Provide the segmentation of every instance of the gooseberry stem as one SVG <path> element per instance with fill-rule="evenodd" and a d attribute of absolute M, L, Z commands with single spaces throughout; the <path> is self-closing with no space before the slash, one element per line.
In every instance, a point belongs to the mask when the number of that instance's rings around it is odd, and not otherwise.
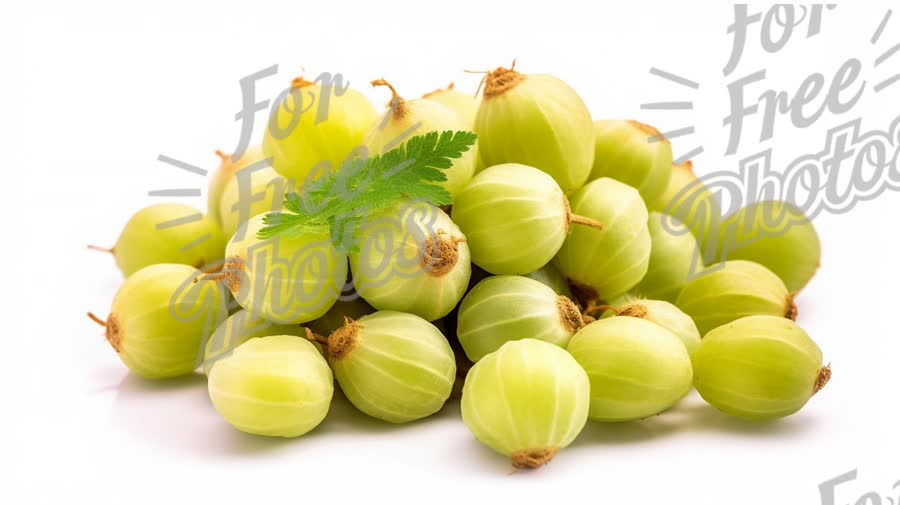
<path fill-rule="evenodd" d="M 304 327 L 306 335 L 305 335 L 308 340 L 317 343 L 328 346 L 328 338 L 315 333 L 311 329 Z"/>
<path fill-rule="evenodd" d="M 405 101 L 398 93 L 396 90 L 389 82 L 382 78 L 371 81 L 371 85 L 374 87 L 381 86 L 387 86 L 392 93 L 392 96 L 388 106 L 392 109 L 392 114 L 394 118 L 401 118 L 405 116 L 407 112 L 406 108 Z"/>
<path fill-rule="evenodd" d="M 114 253 L 114 249 L 112 248 L 105 248 L 100 246 L 94 245 L 89 244 L 87 247 L 90 251 L 91 250 L 112 254 Z"/>
<path fill-rule="evenodd" d="M 597 230 L 603 230 L 604 228 L 603 224 L 595 220 L 586 217 L 573 214 L 569 213 L 568 219 L 570 224 L 576 224 L 588 226 Z"/>
<path fill-rule="evenodd" d="M 107 322 L 104 320 L 100 318 L 91 312 L 88 312 L 87 315 L 90 319 L 99 325 L 103 327 L 107 327 Z"/>
<path fill-rule="evenodd" d="M 223 162 L 227 162 L 229 160 L 230 156 L 225 154 L 220 150 L 215 150 L 215 155 L 219 157 Z"/>
<path fill-rule="evenodd" d="M 597 305 L 592 302 L 584 309 L 583 314 L 589 316 L 597 312 L 603 313 L 601 312 L 611 311 L 618 314 L 619 310 L 613 306 L 605 305 Z"/>

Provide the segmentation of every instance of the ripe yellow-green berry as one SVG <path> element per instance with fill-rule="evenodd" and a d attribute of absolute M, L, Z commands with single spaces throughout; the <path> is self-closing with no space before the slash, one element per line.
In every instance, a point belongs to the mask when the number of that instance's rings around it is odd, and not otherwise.
<path fill-rule="evenodd" d="M 674 302 L 690 278 L 700 273 L 704 267 L 699 251 L 699 246 L 690 230 L 675 218 L 656 212 L 650 212 L 648 226 L 651 239 L 651 253 L 647 273 L 641 281 L 632 291 L 644 297 Z"/>
<path fill-rule="evenodd" d="M 222 224 L 220 204 L 225 188 L 239 170 L 261 162 L 266 159 L 261 146 L 257 145 L 249 147 L 240 158 L 235 159 L 233 155 L 226 154 L 220 151 L 216 151 L 216 155 L 220 158 L 220 166 L 210 179 L 208 188 L 207 201 L 208 214 L 220 225 Z"/>
<path fill-rule="evenodd" d="M 239 346 L 254 338 L 277 335 L 289 335 L 305 337 L 306 333 L 303 327 L 296 325 L 280 325 L 271 323 L 263 319 L 254 317 L 245 310 L 239 310 L 223 321 L 205 343 L 202 367 L 205 374 L 209 375 L 211 369 L 219 361 L 229 356 Z"/>
<path fill-rule="evenodd" d="M 695 375 L 694 386 L 705 400 L 723 412 L 748 420 L 761 421 L 773 420 L 791 415 L 803 408 L 812 396 L 825 387 L 831 377 L 831 366 L 823 366 L 821 350 L 801 328 L 791 321 L 781 317 L 769 316 L 749 316 L 724 325 L 708 333 L 694 356 Z"/>
<path fill-rule="evenodd" d="M 701 335 L 692 318 L 667 301 L 647 299 L 626 295 L 612 302 L 610 307 L 604 307 L 603 317 L 622 316 L 628 316 L 648 320 L 670 331 L 680 338 L 691 356 L 695 351 L 701 342 Z"/>
<path fill-rule="evenodd" d="M 595 151 L 593 165 L 589 180 L 605 177 L 609 177 L 625 183 L 637 189 L 649 207 L 655 204 L 668 186 L 672 170 L 672 152 L 670 143 L 659 131 L 648 125 L 633 120 L 602 120 L 594 122 Z"/>
<path fill-rule="evenodd" d="M 89 313 L 92 319 L 105 326 L 105 337 L 124 364 L 133 372 L 142 377 L 153 379 L 171 378 L 191 373 L 201 362 L 203 354 L 202 345 L 227 316 L 225 291 L 214 282 L 198 280 L 203 274 L 189 265 L 157 264 L 141 269 L 127 278 L 115 296 L 108 318 L 104 321 Z"/>
<path fill-rule="evenodd" d="M 655 210 L 672 216 L 689 228 L 701 246 L 701 256 L 706 264 L 714 262 L 716 258 L 722 214 L 720 203 L 703 181 L 698 178 L 693 170 L 693 165 L 690 160 L 681 164 L 673 166 L 668 186 L 655 204 L 650 206 L 651 210 Z"/>

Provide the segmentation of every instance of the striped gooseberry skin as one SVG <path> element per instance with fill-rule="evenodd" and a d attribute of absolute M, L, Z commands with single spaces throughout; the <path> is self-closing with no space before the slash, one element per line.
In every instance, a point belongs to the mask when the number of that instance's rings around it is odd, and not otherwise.
<path fill-rule="evenodd" d="M 465 293 L 472 272 L 470 250 L 467 239 L 447 214 L 435 206 L 421 202 L 404 202 L 371 216 L 361 229 L 359 250 L 349 255 L 354 287 L 361 297 L 375 309 L 407 312 L 431 321 L 445 317 L 459 302 Z"/>
<path fill-rule="evenodd" d="M 158 264 L 140 269 L 127 278 L 115 296 L 106 323 L 106 338 L 124 364 L 133 372 L 144 378 L 161 379 L 183 376 L 193 372 L 202 354 L 202 344 L 227 316 L 227 302 L 224 290 L 213 281 L 194 281 L 204 274 L 188 265 Z"/>
<path fill-rule="evenodd" d="M 233 237 L 241 225 L 258 215 L 278 211 L 282 209 L 285 193 L 298 190 L 296 184 L 279 175 L 272 167 L 258 163 L 254 163 L 236 172 L 225 184 L 218 201 L 218 214 L 224 236 L 228 239 Z"/>
<path fill-rule="evenodd" d="M 671 145 L 656 128 L 631 120 L 601 120 L 594 122 L 595 151 L 593 165 L 589 180 L 605 177 L 610 177 L 636 188 L 649 206 L 655 204 L 667 187 L 671 176 L 673 159 Z"/>
<path fill-rule="evenodd" d="M 722 215 L 721 205 L 715 195 L 693 171 L 693 165 L 691 161 L 672 166 L 670 179 L 667 188 L 654 204 L 648 206 L 651 210 L 655 210 L 672 216 L 689 228 L 700 245 L 700 254 L 706 264 L 713 262 L 716 258 Z"/>
<path fill-rule="evenodd" d="M 475 118 L 475 133 L 479 135 L 479 155 L 487 167 L 507 163 L 519 163 L 535 167 L 549 174 L 566 194 L 574 191 L 585 183 L 591 170 L 594 153 L 594 140 L 591 115 L 585 104 L 573 89 L 560 79 L 549 75 L 519 73 L 512 69 L 498 68 L 486 76 L 483 96 Z"/>
<path fill-rule="evenodd" d="M 410 314 L 392 311 L 379 311 L 354 321 L 350 320 L 328 337 L 326 355 L 336 378 L 346 396 L 355 407 L 367 415 L 393 423 L 405 423 L 426 417 L 440 410 L 450 395 L 456 374 L 456 362 L 452 349 L 443 334 L 432 324 L 420 317 Z"/>
<path fill-rule="evenodd" d="M 296 325 L 284 325 L 274 324 L 260 318 L 255 317 L 245 310 L 238 310 L 221 323 L 205 343 L 202 367 L 204 373 L 208 376 L 213 366 L 219 361 L 227 357 L 239 346 L 254 338 L 278 335 L 306 336 L 303 327 Z"/>
<path fill-rule="evenodd" d="M 333 377 L 328 365 L 316 347 L 304 338 L 290 335 L 276 335 L 251 339 L 239 347 L 229 356 L 218 362 L 210 371 L 208 383 L 209 395 L 216 410 L 226 421 L 239 430 L 251 434 L 290 438 L 305 434 L 320 424 L 328 412 L 333 394 Z"/>
<path fill-rule="evenodd" d="M 508 342 L 495 352 L 484 357 L 472 367 L 466 378 L 462 394 L 461 407 L 463 420 L 476 439 L 502 455 L 509 457 L 516 468 L 536 468 L 550 461 L 557 452 L 572 443 L 586 423 L 590 401 L 590 385 L 586 373 L 567 351 L 555 345 L 534 339 L 525 339 Z"/>
<path fill-rule="evenodd" d="M 565 348 L 574 333 L 584 326 L 580 311 L 571 300 L 554 292 L 551 288 L 535 280 L 518 276 L 494 276 L 483 280 L 470 291 L 463 300 L 459 309 L 457 333 L 460 342 L 468 358 L 474 362 L 495 351 L 508 341 L 530 338 L 547 342 Z"/>
<path fill-rule="evenodd" d="M 733 260 L 712 265 L 685 286 L 676 301 L 676 306 L 692 318 L 703 335 L 718 327 L 744 317 L 755 315 L 771 315 L 795 320 L 797 311 L 792 295 L 779 277 L 763 266 L 753 262 L 740 260 Z"/>
<path fill-rule="evenodd" d="M 705 268 L 699 255 L 699 246 L 690 230 L 674 218 L 657 212 L 650 212 L 648 226 L 651 239 L 651 253 L 647 272 L 641 282 L 631 291 L 647 298 L 675 302 L 682 289 L 693 275 Z"/>
<path fill-rule="evenodd" d="M 767 421 L 785 417 L 800 411 L 811 398 L 826 385 L 831 376 L 830 367 L 823 367 L 821 350 L 802 328 L 786 318 L 773 316 L 749 316 L 719 327 L 706 335 L 694 357 L 695 374 L 694 383 L 697 390 L 706 401 L 723 412 L 746 420 Z"/>
<path fill-rule="evenodd" d="M 178 204 L 156 204 L 144 208 L 135 213 L 126 224 L 111 251 L 122 274 L 127 277 L 145 267 L 157 264 L 181 264 L 200 269 L 208 265 L 216 265 L 223 259 L 225 239 L 218 225 L 211 216 L 202 216 L 194 207 Z"/>
<path fill-rule="evenodd" d="M 661 326 L 643 319 L 626 316 L 598 320 L 588 325 L 576 334 L 569 343 L 568 351 L 584 369 L 590 379 L 590 419 L 604 422 L 620 422 L 640 419 L 657 414 L 671 407 L 686 395 L 692 387 L 692 370 L 691 359 L 685 346 L 678 336 Z"/>
<path fill-rule="evenodd" d="M 480 172 L 456 198 L 451 212 L 453 220 L 465 235 L 472 254 L 472 262 L 494 275 L 523 275 L 539 269 L 548 263 L 561 248 L 569 228 L 569 211 L 567 199 L 552 177 L 535 168 L 515 163 L 509 163 L 490 167 Z"/>
<path fill-rule="evenodd" d="M 731 260 L 746 260 L 756 262 L 768 268 L 782 279 L 790 292 L 797 292 L 804 288 L 816 273 L 819 267 L 821 256 L 821 243 L 813 224 L 800 209 L 786 202 L 780 201 L 765 201 L 746 206 L 727 218 L 723 224 L 720 236 L 720 258 Z"/>
<path fill-rule="evenodd" d="M 651 251 L 651 240 L 648 228 L 648 210 L 636 189 L 609 178 L 601 178 L 587 184 L 571 198 L 572 213 L 598 221 L 605 226 L 602 230 L 585 227 L 575 227 L 566 238 L 554 261 L 560 272 L 570 280 L 595 292 L 597 299 L 607 301 L 622 295 L 638 284 L 647 272 Z"/>
<path fill-rule="evenodd" d="M 644 299 L 628 295 L 624 295 L 610 304 L 614 308 L 605 312 L 603 317 L 611 317 L 615 315 L 637 317 L 654 323 L 670 331 L 680 338 L 691 356 L 695 352 L 701 342 L 701 335 L 693 319 L 671 303 L 661 300 Z"/>
<path fill-rule="evenodd" d="M 226 246 L 226 262 L 221 272 L 209 276 L 217 279 L 231 291 L 238 303 L 254 317 L 265 319 L 277 324 L 299 324 L 314 320 L 325 314 L 338 299 L 347 277 L 347 255 L 339 251 L 333 246 L 327 231 L 309 231 L 299 236 L 278 236 L 267 239 L 258 239 L 257 234 L 265 225 L 263 221 L 265 215 L 258 215 L 243 225 Z"/>
<path fill-rule="evenodd" d="M 524 276 L 538 281 L 552 288 L 557 294 L 565 296 L 570 299 L 575 299 L 567 280 L 552 263 L 548 263 L 543 267 L 530 273 L 524 274 Z"/>

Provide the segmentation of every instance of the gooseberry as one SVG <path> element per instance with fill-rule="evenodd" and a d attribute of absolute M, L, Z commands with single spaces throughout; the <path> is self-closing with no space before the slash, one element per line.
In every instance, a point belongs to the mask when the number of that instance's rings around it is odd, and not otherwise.
<path fill-rule="evenodd" d="M 648 125 L 632 120 L 603 120 L 594 122 L 594 136 L 595 148 L 593 165 L 589 180 L 607 177 L 623 182 L 637 189 L 640 193 L 648 207 L 654 205 L 668 186 L 672 170 L 672 151 L 670 143 L 658 130 Z"/>

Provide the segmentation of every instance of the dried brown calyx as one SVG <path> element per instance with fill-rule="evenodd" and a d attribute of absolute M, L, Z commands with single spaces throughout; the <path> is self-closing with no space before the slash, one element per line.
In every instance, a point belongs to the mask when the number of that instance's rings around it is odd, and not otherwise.
<path fill-rule="evenodd" d="M 110 314 L 106 320 L 101 319 L 89 311 L 87 315 L 90 319 L 105 328 L 105 338 L 114 349 L 116 352 L 120 352 L 122 343 L 121 326 L 117 318 L 114 314 Z"/>
<path fill-rule="evenodd" d="M 333 332 L 324 341 L 320 341 L 325 347 L 326 354 L 329 361 L 334 361 L 339 360 L 345 357 L 357 347 L 358 343 L 358 334 L 362 327 L 359 323 L 348 317 L 345 317 L 345 324 Z"/>
<path fill-rule="evenodd" d="M 785 317 L 795 322 L 799 314 L 798 308 L 795 302 L 795 297 L 796 293 L 792 293 L 787 296 L 786 306 Z"/>
<path fill-rule="evenodd" d="M 382 78 L 371 81 L 372 87 L 384 86 L 388 87 L 392 94 L 391 100 L 389 101 L 387 105 L 392 111 L 392 117 L 395 119 L 401 119 L 408 114 L 408 106 L 403 98 L 399 95 L 394 87 L 388 82 Z"/>
<path fill-rule="evenodd" d="M 513 467 L 520 469 L 536 469 L 548 463 L 558 452 L 558 448 L 551 448 L 549 449 L 543 449 L 520 451 L 512 454 L 511 458 Z"/>
<path fill-rule="evenodd" d="M 484 97 L 489 98 L 501 95 L 510 90 L 525 80 L 526 76 L 514 70 L 515 64 L 515 59 L 510 68 L 499 67 L 493 71 L 487 73 L 484 79 Z"/>
<path fill-rule="evenodd" d="M 427 98 L 435 96 L 448 91 L 453 91 L 455 87 L 455 83 L 451 82 L 446 88 L 442 88 L 436 89 L 430 92 L 423 94 L 421 98 Z"/>
<path fill-rule="evenodd" d="M 300 89 L 306 87 L 316 84 L 312 81 L 308 81 L 302 77 L 297 77 L 292 80 L 291 85 L 291 89 Z"/>
<path fill-rule="evenodd" d="M 193 281 L 195 283 L 201 280 L 207 280 L 216 282 L 225 286 L 233 293 L 238 293 L 240 289 L 243 276 L 246 272 L 247 268 L 246 264 L 240 257 L 233 257 L 226 260 L 219 271 L 214 273 L 208 273 L 198 277 Z"/>
<path fill-rule="evenodd" d="M 586 325 L 585 321 L 580 310 L 576 304 L 566 296 L 560 295 L 557 298 L 557 307 L 562 325 L 568 331 L 573 333 L 576 332 Z"/>
<path fill-rule="evenodd" d="M 628 120 L 627 123 L 638 130 L 649 139 L 655 139 L 651 142 L 662 142 L 669 144 L 670 142 L 659 130 L 654 127 L 635 120 Z"/>
<path fill-rule="evenodd" d="M 603 230 L 604 228 L 601 222 L 582 216 L 576 215 L 571 212 L 571 207 L 568 198 L 564 195 L 562 195 L 563 203 L 567 218 L 566 219 L 565 231 L 568 233 L 574 223 L 575 224 L 588 226 L 597 230 Z"/>
<path fill-rule="evenodd" d="M 830 380 L 832 376 L 832 372 L 830 364 L 820 369 L 813 389 L 813 395 L 817 394 L 820 391 L 827 385 Z"/>
<path fill-rule="evenodd" d="M 608 311 L 613 313 L 616 316 L 624 316 L 645 319 L 648 314 L 648 310 L 645 305 L 638 303 L 632 303 L 622 307 L 615 307 L 608 305 L 602 305 L 592 304 L 587 307 L 584 312 L 592 315 L 597 314 L 601 314 Z"/>
<path fill-rule="evenodd" d="M 459 258 L 459 243 L 464 242 L 463 238 L 454 237 L 442 231 L 438 231 L 437 234 L 425 240 L 424 244 L 420 252 L 420 265 L 426 272 L 435 277 L 442 277 L 451 272 L 457 263 Z"/>

